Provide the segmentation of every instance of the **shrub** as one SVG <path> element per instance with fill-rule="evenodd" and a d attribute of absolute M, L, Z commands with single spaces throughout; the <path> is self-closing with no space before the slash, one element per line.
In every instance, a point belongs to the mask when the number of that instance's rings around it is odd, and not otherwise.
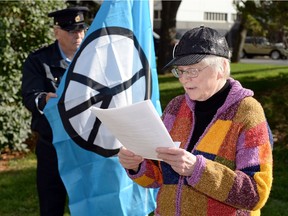
<path fill-rule="evenodd" d="M 7 149 L 21 151 L 27 151 L 28 149 L 25 143 L 30 136 L 30 114 L 22 104 L 21 91 L 21 77 L 22 65 L 29 53 L 46 44 L 50 43 L 54 40 L 51 29 L 52 20 L 46 15 L 51 11 L 66 7 L 65 1 L 44 0 L 23 0 L 13 1 L 5 0 L 1 1 L 0 20 L 0 95 L 0 152 Z"/>

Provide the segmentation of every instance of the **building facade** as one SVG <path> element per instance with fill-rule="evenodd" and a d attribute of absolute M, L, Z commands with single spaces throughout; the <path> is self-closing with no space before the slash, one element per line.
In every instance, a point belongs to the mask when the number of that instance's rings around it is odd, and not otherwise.
<path fill-rule="evenodd" d="M 227 31 L 228 32 L 233 25 L 237 17 L 237 12 L 232 0 L 182 0 L 176 16 L 176 26 L 177 32 L 184 32 L 189 29 L 202 25 L 214 28 L 224 35 Z M 156 0 L 154 3 L 154 28 L 156 32 L 160 27 L 161 23 L 161 19 L 162 1 Z"/>

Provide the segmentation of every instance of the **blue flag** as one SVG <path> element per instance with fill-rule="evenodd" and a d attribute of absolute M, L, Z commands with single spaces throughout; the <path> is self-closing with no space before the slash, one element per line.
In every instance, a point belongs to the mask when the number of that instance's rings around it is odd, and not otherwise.
<path fill-rule="evenodd" d="M 148 99 L 152 101 L 160 116 L 161 108 L 159 100 L 159 91 L 152 31 L 149 10 L 149 0 L 125 0 L 110 0 L 104 1 L 74 58 L 64 75 L 57 91 L 58 98 L 50 99 L 44 110 L 45 115 L 50 123 L 53 133 L 53 141 L 57 154 L 60 174 L 68 193 L 69 199 L 69 206 L 71 214 L 77 216 L 103 215 L 119 216 L 117 215 L 138 216 L 147 215 L 155 209 L 155 199 L 157 190 L 143 188 L 129 179 L 117 156 L 121 144 L 96 117 L 89 109 L 94 106 L 102 108 L 120 107 Z"/>

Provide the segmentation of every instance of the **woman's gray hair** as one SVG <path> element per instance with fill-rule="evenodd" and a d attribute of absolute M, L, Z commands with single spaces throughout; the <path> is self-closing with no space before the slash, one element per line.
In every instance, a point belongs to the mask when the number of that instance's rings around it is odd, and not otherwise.
<path fill-rule="evenodd" d="M 230 60 L 229 60 L 226 58 L 212 55 L 208 55 L 208 56 L 204 58 L 201 62 L 202 62 L 208 65 L 213 65 L 216 70 L 218 70 L 222 71 L 225 78 L 228 79 L 230 76 Z"/>

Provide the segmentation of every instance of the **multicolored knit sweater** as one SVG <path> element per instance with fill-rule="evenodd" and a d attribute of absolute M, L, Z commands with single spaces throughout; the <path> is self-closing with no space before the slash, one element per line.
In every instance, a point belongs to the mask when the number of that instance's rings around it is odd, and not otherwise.
<path fill-rule="evenodd" d="M 253 97 L 253 92 L 243 88 L 237 80 L 229 79 L 232 86 L 225 102 L 218 110 L 212 121 L 207 127 L 192 151 L 197 158 L 193 174 L 187 177 L 178 175 L 167 163 L 149 160 L 144 160 L 136 174 L 127 173 L 132 180 L 145 187 L 160 188 L 157 198 L 157 208 L 154 215 L 168 216 L 172 215 L 183 216 L 212 216 L 260 215 L 260 210 L 268 199 L 272 184 L 272 137 L 262 107 Z M 173 99 L 167 106 L 162 117 L 164 123 L 174 141 L 181 141 L 181 148 L 187 149 L 193 132 L 195 115 L 194 114 L 195 102 L 191 101 L 187 95 L 182 95 Z"/>

